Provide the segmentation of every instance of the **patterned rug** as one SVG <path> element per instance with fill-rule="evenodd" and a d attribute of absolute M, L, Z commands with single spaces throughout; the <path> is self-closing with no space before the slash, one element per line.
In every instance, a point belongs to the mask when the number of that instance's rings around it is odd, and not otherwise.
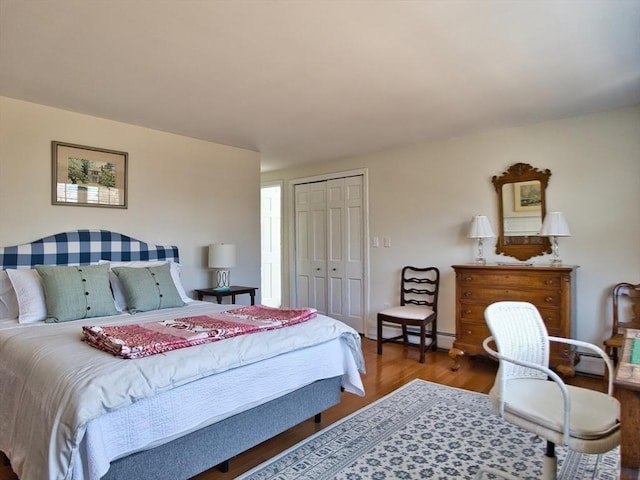
<path fill-rule="evenodd" d="M 399 389 L 319 432 L 238 478 L 245 480 L 324 480 L 333 479 L 356 480 L 435 479 L 477 479 L 480 467 L 494 468 L 524 480 L 540 479 L 545 441 L 502 420 L 493 413 L 488 395 L 448 387 L 420 380 L 414 380 Z M 617 449 L 602 455 L 583 455 L 557 447 L 559 480 L 583 479 L 614 480 L 618 478 L 619 454 Z M 480 478 L 501 478 L 490 474 L 481 473 Z"/>

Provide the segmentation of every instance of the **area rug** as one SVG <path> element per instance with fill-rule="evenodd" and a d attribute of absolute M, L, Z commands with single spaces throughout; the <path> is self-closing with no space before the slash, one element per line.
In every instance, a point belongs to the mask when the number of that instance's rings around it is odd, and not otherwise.
<path fill-rule="evenodd" d="M 239 477 L 243 480 L 316 480 L 340 479 L 349 480 L 452 479 L 501 478 L 490 474 L 478 473 L 481 467 L 492 468 L 524 480 L 536 480 L 541 477 L 542 459 L 546 442 L 519 428 L 505 422 L 493 413 L 488 395 L 447 387 L 421 380 L 414 380 L 397 390 L 319 432 Z M 619 453 L 617 449 L 602 455 L 579 454 L 557 446 L 559 480 L 614 480 L 618 478 L 619 466 Z"/>

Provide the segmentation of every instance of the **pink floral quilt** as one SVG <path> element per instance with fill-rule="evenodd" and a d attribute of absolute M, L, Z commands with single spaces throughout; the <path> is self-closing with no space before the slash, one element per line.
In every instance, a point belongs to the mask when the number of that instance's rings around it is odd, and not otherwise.
<path fill-rule="evenodd" d="M 257 305 L 238 308 L 215 314 L 186 317 L 155 322 L 114 326 L 83 326 L 83 340 L 90 345 L 123 358 L 134 359 L 200 344 L 208 343 L 240 335 L 281 328 L 303 322 L 313 318 L 317 315 L 317 311 L 311 308 L 295 309 L 281 309 Z"/>

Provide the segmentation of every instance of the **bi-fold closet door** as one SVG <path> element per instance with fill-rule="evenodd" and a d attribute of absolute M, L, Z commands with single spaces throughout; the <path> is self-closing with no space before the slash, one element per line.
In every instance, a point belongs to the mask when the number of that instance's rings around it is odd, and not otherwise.
<path fill-rule="evenodd" d="M 349 324 L 359 332 L 364 332 L 363 234 L 364 230 L 363 199 L 363 175 L 347 177 L 294 185 L 295 211 L 296 281 L 296 302 L 299 307 L 307 306 L 315 308 L 320 312 Z"/>

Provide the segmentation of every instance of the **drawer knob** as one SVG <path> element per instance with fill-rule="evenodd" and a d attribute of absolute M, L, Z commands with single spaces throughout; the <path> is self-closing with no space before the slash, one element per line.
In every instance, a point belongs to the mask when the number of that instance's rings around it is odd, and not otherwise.
<path fill-rule="evenodd" d="M 468 297 L 472 296 L 472 292 L 466 291 L 464 292 L 464 296 L 468 298 Z"/>
<path fill-rule="evenodd" d="M 546 297 L 545 300 L 545 302 L 550 303 L 552 303 L 554 301 L 553 297 Z"/>
<path fill-rule="evenodd" d="M 466 333 L 467 334 L 469 335 L 473 333 L 472 332 L 471 330 L 467 330 Z"/>
<path fill-rule="evenodd" d="M 471 310 L 465 310 L 464 314 L 465 313 L 466 314 L 470 314 L 471 312 Z"/>
<path fill-rule="evenodd" d="M 468 276 L 464 277 L 464 280 L 467 281 L 471 281 L 472 279 L 472 277 L 471 276 Z"/>
<path fill-rule="evenodd" d="M 548 279 L 544 281 L 544 284 L 547 285 L 553 285 L 555 281 Z"/>

